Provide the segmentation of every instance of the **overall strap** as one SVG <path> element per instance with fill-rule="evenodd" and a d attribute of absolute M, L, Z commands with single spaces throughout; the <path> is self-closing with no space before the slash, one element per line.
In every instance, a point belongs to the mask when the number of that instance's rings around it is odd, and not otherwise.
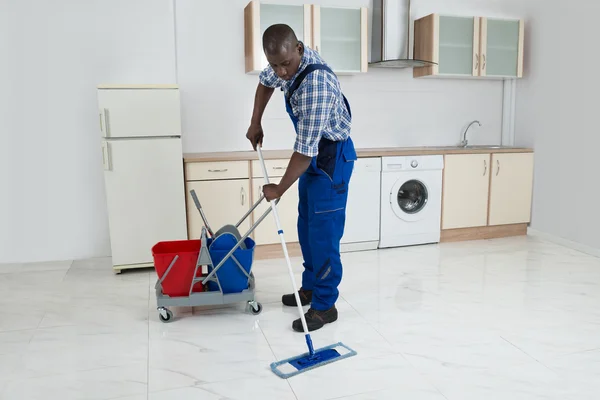
<path fill-rule="evenodd" d="M 324 70 L 334 74 L 332 70 L 327 66 L 323 64 L 309 64 L 298 76 L 291 85 L 287 95 L 287 100 L 289 100 L 295 91 L 296 91 L 307 75 L 316 70 Z"/>

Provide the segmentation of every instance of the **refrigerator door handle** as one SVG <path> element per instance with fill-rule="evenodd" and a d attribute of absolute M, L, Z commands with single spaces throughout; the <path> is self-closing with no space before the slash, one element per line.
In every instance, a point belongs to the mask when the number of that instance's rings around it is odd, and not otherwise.
<path fill-rule="evenodd" d="M 112 170 L 111 165 L 110 148 L 110 144 L 108 142 L 104 141 L 103 141 L 102 146 L 102 156 L 103 166 L 105 171 L 110 171 Z"/>
<path fill-rule="evenodd" d="M 108 108 L 104 108 L 103 110 L 104 118 L 104 136 L 106 137 L 110 137 L 110 133 L 109 116 L 109 112 Z"/>

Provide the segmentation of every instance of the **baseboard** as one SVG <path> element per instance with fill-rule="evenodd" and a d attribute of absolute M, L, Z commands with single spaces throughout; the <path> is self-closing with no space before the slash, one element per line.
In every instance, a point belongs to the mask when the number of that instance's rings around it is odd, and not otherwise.
<path fill-rule="evenodd" d="M 377 250 L 379 241 L 370 241 L 368 242 L 343 243 L 340 244 L 340 253 L 353 252 L 365 251 L 372 250 Z"/>
<path fill-rule="evenodd" d="M 254 260 L 275 259 L 284 258 L 283 250 L 281 244 L 269 244 L 267 245 L 258 245 L 255 247 L 254 256 Z M 290 257 L 297 257 L 302 256 L 300 246 L 298 242 L 293 242 L 291 243 L 286 243 L 287 250 Z"/>
<path fill-rule="evenodd" d="M 547 233 L 536 230 L 537 229 L 528 228 L 528 235 L 556 244 L 576 250 L 589 255 L 595 256 L 600 258 L 600 249 L 579 243 L 557 236 Z"/>
<path fill-rule="evenodd" d="M 517 224 L 493 226 L 485 226 L 481 227 L 465 228 L 442 230 L 441 235 L 440 242 L 453 242 L 473 240 L 482 240 L 527 235 L 527 223 L 523 224 Z"/>

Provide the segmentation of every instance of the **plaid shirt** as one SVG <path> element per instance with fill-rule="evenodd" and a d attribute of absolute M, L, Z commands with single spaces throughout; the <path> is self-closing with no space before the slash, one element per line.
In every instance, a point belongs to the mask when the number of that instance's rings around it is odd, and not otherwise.
<path fill-rule="evenodd" d="M 318 153 L 318 146 L 321 136 L 333 141 L 344 141 L 350 136 L 351 118 L 345 105 L 339 82 L 336 76 L 324 70 L 316 70 L 307 75 L 290 99 L 293 114 L 298 118 L 296 141 L 294 147 L 294 151 L 310 157 L 315 157 Z M 277 76 L 273 69 L 269 66 L 262 71 L 259 78 L 262 85 L 273 88 L 280 87 L 286 96 L 290 87 L 298 75 L 310 64 L 326 64 L 317 52 L 305 46 L 303 56 L 297 72 L 288 82 Z"/>

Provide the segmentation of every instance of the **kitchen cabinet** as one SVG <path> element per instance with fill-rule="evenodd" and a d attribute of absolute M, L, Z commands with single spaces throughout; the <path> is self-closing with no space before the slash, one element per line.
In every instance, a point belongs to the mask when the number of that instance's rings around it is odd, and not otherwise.
<path fill-rule="evenodd" d="M 442 77 L 513 78 L 522 77 L 523 63 L 524 22 L 520 20 L 505 20 L 477 17 L 446 16 L 436 14 L 432 14 L 415 21 L 414 26 L 415 34 L 414 55 L 416 59 L 430 60 L 438 65 L 414 68 L 413 77 L 425 77 L 438 76 Z"/>
<path fill-rule="evenodd" d="M 487 226 L 489 188 L 490 182 L 490 154 L 461 154 L 459 155 L 446 155 L 443 176 L 442 221 L 442 229 L 452 229 L 483 226 Z"/>
<path fill-rule="evenodd" d="M 245 73 L 258 73 L 268 66 L 262 45 L 262 36 L 265 30 L 273 24 L 282 23 L 289 25 L 304 44 L 319 52 L 336 73 L 358 73 L 367 71 L 368 53 L 367 8 L 345 8 L 323 7 L 308 4 L 302 5 L 291 5 L 264 3 L 254 0 L 248 3 L 244 11 L 245 49 Z"/>
<path fill-rule="evenodd" d="M 267 4 L 254 0 L 249 2 L 244 11 L 245 45 L 245 69 L 246 73 L 252 72 L 257 73 L 261 71 L 269 65 L 264 54 L 262 43 L 262 37 L 266 29 L 273 24 L 287 24 L 293 29 L 298 39 L 302 41 L 308 46 L 312 46 L 312 26 L 311 5 L 297 5 Z"/>
<path fill-rule="evenodd" d="M 530 222 L 533 182 L 533 174 L 534 160 L 533 153 L 508 153 L 504 154 L 492 154 L 492 168 L 488 225 L 504 225 Z"/>
<path fill-rule="evenodd" d="M 298 181 L 296 181 L 281 198 L 278 204 L 278 209 L 280 220 L 286 241 L 291 243 L 298 242 L 297 226 L 299 193 L 298 192 Z M 254 231 L 254 238 L 257 245 L 272 244 L 280 243 L 280 241 L 273 215 L 270 213 Z M 278 184 L 285 172 L 289 163 L 289 159 L 273 159 L 264 161 L 270 183 Z M 257 202 L 262 194 L 262 188 L 264 184 L 264 176 L 260 162 L 256 160 L 252 162 L 252 177 L 253 202 Z M 270 206 L 269 203 L 264 200 L 253 213 L 253 220 L 255 223 Z"/>
<path fill-rule="evenodd" d="M 367 8 L 337 8 L 312 5 L 313 25 L 313 46 L 336 73 L 346 73 L 367 72 L 368 65 L 367 28 Z"/>
<path fill-rule="evenodd" d="M 298 212 L 298 180 L 296 183 L 289 188 L 279 201 L 277 208 L 286 242 L 298 242 L 297 226 Z M 274 244 L 280 243 L 278 232 L 273 215 L 270 213 L 254 231 L 254 239 L 257 245 Z M 261 194 L 264 183 L 263 179 L 258 178 L 253 180 L 253 198 L 257 201 Z M 253 213 L 254 221 L 257 221 L 268 208 L 270 208 L 270 203 L 264 200 Z M 271 183 L 277 184 L 281 181 L 281 177 L 270 178 Z"/>
<path fill-rule="evenodd" d="M 186 182 L 187 207 L 188 223 L 188 235 L 189 239 L 196 239 L 200 237 L 201 233 L 201 229 L 204 224 L 200 215 L 191 196 L 190 191 L 195 190 L 209 224 L 213 230 L 215 232 L 222 227 L 229 224 L 235 225 L 250 208 L 249 189 L 249 179 L 245 179 L 190 181 Z M 242 235 L 250 228 L 249 218 L 248 217 L 238 229 Z"/>
<path fill-rule="evenodd" d="M 499 77 L 523 77 L 523 60 L 524 22 L 519 20 L 505 20 L 486 18 L 481 18 L 481 65 L 480 76 Z"/>

